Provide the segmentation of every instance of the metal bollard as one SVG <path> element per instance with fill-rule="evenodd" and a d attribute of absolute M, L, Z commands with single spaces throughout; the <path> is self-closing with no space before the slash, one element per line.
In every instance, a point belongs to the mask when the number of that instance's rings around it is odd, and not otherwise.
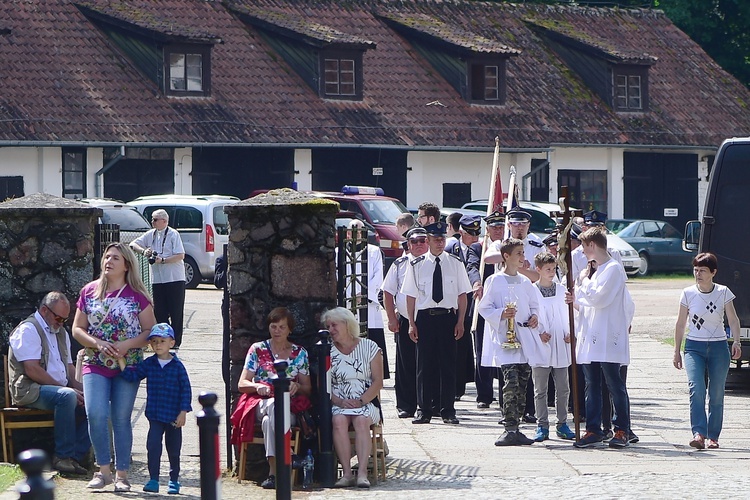
<path fill-rule="evenodd" d="M 202 391 L 198 399 L 203 409 L 196 414 L 199 431 L 200 473 L 201 499 L 206 500 L 217 500 L 221 498 L 221 479 L 219 448 L 219 431 L 220 415 L 213 409 L 219 397 L 214 393 Z"/>
<path fill-rule="evenodd" d="M 332 425 L 332 411 L 330 395 L 330 375 L 331 361 L 330 357 L 331 345 L 328 330 L 319 330 L 320 341 L 316 342 L 318 358 L 318 390 L 319 400 L 318 404 L 319 414 L 319 430 L 320 443 L 319 458 L 315 461 L 318 465 L 319 480 L 323 487 L 333 487 L 335 483 L 335 458 L 333 450 Z"/>
<path fill-rule="evenodd" d="M 290 397 L 289 393 L 290 381 L 287 377 L 286 370 L 289 364 L 285 361 L 277 361 L 273 363 L 277 375 L 273 378 L 274 396 L 275 437 L 276 459 L 276 500 L 291 500 L 291 432 L 290 409 Z"/>
<path fill-rule="evenodd" d="M 21 452 L 17 457 L 21 470 L 28 476 L 16 486 L 16 490 L 19 494 L 19 499 L 36 500 L 45 500 L 54 499 L 54 491 L 55 485 L 53 480 L 44 480 L 42 473 L 48 462 L 47 454 L 43 451 L 38 449 L 32 449 Z"/>

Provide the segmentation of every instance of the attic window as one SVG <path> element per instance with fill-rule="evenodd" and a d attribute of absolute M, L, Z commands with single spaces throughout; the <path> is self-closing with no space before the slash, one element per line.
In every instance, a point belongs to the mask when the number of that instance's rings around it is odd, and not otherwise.
<path fill-rule="evenodd" d="M 164 47 L 165 71 L 166 75 L 165 84 L 165 94 L 173 96 L 207 96 L 210 92 L 210 47 L 175 45 Z"/>
<path fill-rule="evenodd" d="M 638 112 L 647 110 L 648 96 L 648 86 L 647 88 L 648 76 L 647 67 L 619 67 L 617 66 L 612 69 L 612 107 L 617 111 L 625 111 Z"/>
<path fill-rule="evenodd" d="M 480 62 L 473 62 L 469 63 L 469 82 L 470 94 L 469 99 L 474 102 L 485 102 L 488 104 L 504 104 L 506 95 L 505 88 L 505 61 Z"/>
<path fill-rule="evenodd" d="M 361 53 L 342 51 L 329 51 L 321 54 L 321 72 L 323 76 L 320 92 L 321 97 L 333 99 L 362 99 L 362 60 Z"/>

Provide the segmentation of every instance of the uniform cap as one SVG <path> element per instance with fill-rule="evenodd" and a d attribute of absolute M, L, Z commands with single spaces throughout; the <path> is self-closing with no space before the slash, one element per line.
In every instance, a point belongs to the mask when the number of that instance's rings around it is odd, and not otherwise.
<path fill-rule="evenodd" d="M 434 223 L 424 226 L 424 231 L 425 229 L 427 235 L 432 236 L 445 236 L 447 229 L 447 224 L 439 221 Z"/>
<path fill-rule="evenodd" d="M 416 226 L 411 228 L 404 233 L 404 236 L 408 239 L 419 236 L 426 236 L 427 232 L 424 227 Z"/>
<path fill-rule="evenodd" d="M 585 225 L 601 225 L 605 224 L 607 218 L 607 214 L 605 213 L 594 210 L 588 212 L 583 215 Z"/>
<path fill-rule="evenodd" d="M 510 223 L 521 223 L 530 222 L 531 218 L 531 214 L 519 209 L 515 209 L 508 212 L 507 217 L 507 221 Z"/>
<path fill-rule="evenodd" d="M 499 226 L 505 224 L 505 214 L 497 209 L 489 215 L 483 218 L 488 226 Z"/>
<path fill-rule="evenodd" d="M 459 222 L 461 229 L 474 236 L 480 235 L 481 230 L 481 217 L 478 215 L 463 215 Z"/>

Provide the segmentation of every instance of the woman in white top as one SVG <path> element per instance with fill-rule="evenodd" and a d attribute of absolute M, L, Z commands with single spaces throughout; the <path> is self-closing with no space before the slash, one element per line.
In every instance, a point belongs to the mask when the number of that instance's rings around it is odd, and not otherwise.
<path fill-rule="evenodd" d="M 345 487 L 356 486 L 362 488 L 369 488 L 370 484 L 367 478 L 367 464 L 371 451 L 370 425 L 379 423 L 382 417 L 378 395 L 383 386 L 383 357 L 380 349 L 376 343 L 359 335 L 359 324 L 351 311 L 342 307 L 338 307 L 325 312 L 322 317 L 322 321 L 330 333 L 332 342 L 330 367 L 333 435 L 333 442 L 339 461 L 342 465 L 343 475 L 336 483 L 335 487 Z M 355 450 L 359 465 L 357 479 L 353 476 L 350 462 L 352 457 L 349 430 L 350 424 L 355 433 Z"/>
<path fill-rule="evenodd" d="M 728 287 L 712 282 L 717 270 L 717 257 L 711 253 L 700 253 L 693 260 L 693 273 L 697 284 L 684 289 L 681 295 L 679 313 L 675 329 L 675 349 L 673 363 L 678 370 L 684 367 L 680 349 L 687 328 L 687 335 L 684 351 L 684 364 L 688 377 L 690 400 L 690 416 L 693 438 L 689 444 L 696 449 L 714 449 L 719 447 L 718 439 L 722 428 L 724 389 L 730 363 L 730 356 L 724 324 L 724 314 L 726 314 L 734 341 L 731 350 L 732 358 L 737 360 L 741 356 L 740 325 L 733 303 L 735 296 Z M 708 415 L 705 409 L 708 390 Z"/>

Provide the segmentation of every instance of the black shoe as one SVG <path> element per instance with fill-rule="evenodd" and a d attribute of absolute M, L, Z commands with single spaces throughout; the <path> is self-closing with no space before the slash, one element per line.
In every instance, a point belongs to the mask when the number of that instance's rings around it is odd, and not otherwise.
<path fill-rule="evenodd" d="M 524 445 L 530 445 L 536 442 L 532 439 L 526 436 L 522 433 L 520 431 L 516 431 L 515 433 L 516 435 L 515 439 L 516 439 L 517 444 Z"/>
<path fill-rule="evenodd" d="M 506 431 L 494 442 L 495 446 L 514 446 L 520 444 L 517 439 L 517 431 Z"/>
<path fill-rule="evenodd" d="M 412 424 L 427 424 L 431 422 L 431 416 L 421 415 L 418 416 L 412 420 Z"/>
<path fill-rule="evenodd" d="M 639 441 L 639 437 L 632 432 L 632 430 L 629 430 L 627 434 L 628 434 L 628 442 L 632 444 L 638 443 Z"/>
<path fill-rule="evenodd" d="M 523 422 L 532 424 L 537 423 L 537 418 L 533 415 L 529 414 L 525 414 L 522 418 Z"/>
<path fill-rule="evenodd" d="M 485 402 L 478 402 L 477 404 L 477 408 L 480 409 L 488 409 L 490 406 L 490 404 Z"/>
<path fill-rule="evenodd" d="M 414 412 L 410 412 L 403 410 L 398 410 L 398 418 L 411 418 L 414 416 Z"/>
<path fill-rule="evenodd" d="M 458 419 L 454 416 L 452 417 L 445 417 L 442 419 L 444 424 L 452 424 L 456 425 L 460 423 Z"/>
<path fill-rule="evenodd" d="M 610 429 L 605 429 L 603 430 L 604 436 L 602 440 L 604 442 L 609 442 L 614 436 L 614 434 L 612 430 Z"/>
<path fill-rule="evenodd" d="M 273 475 L 269 475 L 268 478 L 261 483 L 261 487 L 265 489 L 275 489 L 275 476 Z"/>

